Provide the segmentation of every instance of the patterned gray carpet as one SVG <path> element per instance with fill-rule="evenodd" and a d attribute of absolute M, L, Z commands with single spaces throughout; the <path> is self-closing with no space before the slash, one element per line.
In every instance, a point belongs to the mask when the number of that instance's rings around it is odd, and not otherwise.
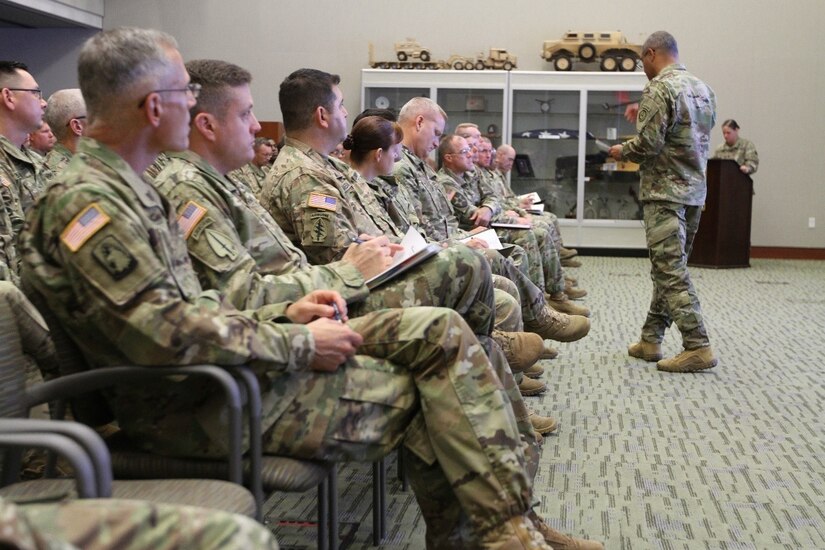
<path fill-rule="evenodd" d="M 559 434 L 546 440 L 534 489 L 540 512 L 549 524 L 567 533 L 603 540 L 607 549 L 825 549 L 825 429 L 823 422 L 825 351 L 825 262 L 809 261 L 752 260 L 752 268 L 731 270 L 690 269 L 703 305 L 712 344 L 721 362 L 717 368 L 698 374 L 660 374 L 653 364 L 627 357 L 625 345 L 637 338 L 649 299 L 648 260 L 643 258 L 585 257 L 582 268 L 570 271 L 590 293 L 585 302 L 593 311 L 591 335 L 579 342 L 561 345 L 559 358 L 546 362 L 548 391 L 544 396 L 527 398 L 533 409 L 561 420 Z M 339 476 L 341 548 L 371 548 L 371 465 L 342 465 Z M 315 548 L 315 497 L 309 493 L 302 495 L 275 495 L 269 501 L 268 519 L 284 549 Z M 389 459 L 388 536 L 380 549 L 423 549 L 423 523 L 411 492 L 402 492 L 395 477 L 394 453 Z M 670 332 L 664 344 L 666 356 L 681 350 L 679 334 Z"/>

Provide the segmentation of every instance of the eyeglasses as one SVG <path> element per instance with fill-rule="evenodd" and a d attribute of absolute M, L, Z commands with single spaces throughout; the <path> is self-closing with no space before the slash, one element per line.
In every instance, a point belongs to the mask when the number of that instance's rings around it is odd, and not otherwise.
<path fill-rule="evenodd" d="M 463 148 L 455 152 L 450 153 L 450 154 L 455 155 L 467 155 L 472 152 L 470 148 Z"/>
<path fill-rule="evenodd" d="M 67 127 L 71 125 L 71 121 L 74 120 L 82 120 L 87 118 L 87 116 L 86 115 L 83 115 L 79 116 L 71 117 L 69 121 L 66 124 Z"/>
<path fill-rule="evenodd" d="M 203 86 L 199 83 L 189 83 L 185 88 L 173 89 L 161 89 L 153 90 L 146 95 L 141 101 L 138 105 L 138 108 L 142 108 L 144 105 L 149 95 L 153 93 L 170 92 L 188 92 L 192 94 L 193 99 L 197 99 Z"/>
<path fill-rule="evenodd" d="M 22 91 L 29 92 L 36 96 L 38 99 L 42 99 L 42 90 L 39 88 L 5 88 L 11 91 Z"/>

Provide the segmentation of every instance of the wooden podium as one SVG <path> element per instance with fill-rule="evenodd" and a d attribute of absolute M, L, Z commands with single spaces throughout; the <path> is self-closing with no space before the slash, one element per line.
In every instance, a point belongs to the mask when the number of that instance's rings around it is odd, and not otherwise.
<path fill-rule="evenodd" d="M 753 183 L 750 176 L 742 173 L 734 160 L 709 159 L 707 167 L 707 196 L 699 227 L 688 262 L 690 266 L 722 268 L 749 267 Z"/>

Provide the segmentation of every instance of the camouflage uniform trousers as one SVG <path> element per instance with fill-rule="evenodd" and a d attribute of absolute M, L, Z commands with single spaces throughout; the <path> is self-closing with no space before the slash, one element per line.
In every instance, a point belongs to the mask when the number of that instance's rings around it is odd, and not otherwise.
<path fill-rule="evenodd" d="M 510 258 L 505 257 L 496 251 L 487 249 L 482 252 L 490 263 L 494 277 L 499 276 L 507 279 L 516 287 L 517 293 L 509 293 L 518 300 L 521 308 L 521 321 L 542 320 L 545 316 L 546 303 L 544 293 L 539 287 L 534 284 L 525 271 L 524 267 L 529 260 L 522 262 L 518 265 Z M 498 314 L 496 328 L 507 330 L 500 327 Z M 497 287 L 509 292 L 508 288 L 497 286 Z M 522 249 L 520 247 L 516 247 L 517 252 Z M 522 331 L 521 327 L 516 331 Z"/>
<path fill-rule="evenodd" d="M 219 550 L 278 549 L 278 545 L 272 534 L 266 527 L 247 517 L 209 509 L 186 506 L 159 504 L 133 500 L 100 499 L 69 500 L 56 503 L 16 505 L 0 498 L 0 547 L 24 550 L 65 550 L 81 548 L 85 550 L 144 550 L 148 549 Z"/>
<path fill-rule="evenodd" d="M 10 282 L 0 280 L 0 303 L 11 315 L 12 320 L 16 325 L 24 358 L 27 387 L 41 383 L 46 379 L 56 378 L 58 374 L 58 363 L 55 349 L 45 322 L 40 314 L 20 290 Z M 31 413 L 32 418 L 49 418 L 48 406 L 44 404 L 33 409 Z"/>
<path fill-rule="evenodd" d="M 480 254 L 463 245 L 455 245 L 444 249 L 427 261 L 373 291 L 362 301 L 350 306 L 349 317 L 356 317 L 385 308 L 405 308 L 417 306 L 432 306 L 449 308 L 459 312 L 476 335 L 486 336 L 490 334 L 495 323 L 494 296 L 490 267 Z"/>
<path fill-rule="evenodd" d="M 665 201 L 644 202 L 644 217 L 646 237 L 651 263 L 651 277 L 653 284 L 653 293 L 649 311 L 642 330 L 642 340 L 653 343 L 661 343 L 667 329 L 673 321 L 681 332 L 684 348 L 689 350 L 707 346 L 709 342 L 697 293 L 691 281 L 687 267 L 687 261 L 700 220 L 702 206 L 691 206 Z"/>
<path fill-rule="evenodd" d="M 427 468 L 412 468 L 413 486 L 451 495 L 450 507 L 463 509 L 476 531 L 485 531 L 526 510 L 530 506 L 532 478 L 527 473 L 523 442 L 534 448 L 535 439 L 526 440 L 529 422 L 517 422 L 517 414 L 526 417 L 522 402 L 512 404 L 507 386 L 514 384 L 499 349 L 493 344 L 490 352 L 495 368 L 487 358 L 482 346 L 459 314 L 444 308 L 415 308 L 382 312 L 351 320 L 347 323 L 364 337 L 359 355 L 331 374 L 310 373 L 301 387 L 303 391 L 294 402 L 299 405 L 281 416 L 264 436 L 264 452 L 312 459 L 373 461 L 385 455 L 405 438 L 405 446 Z M 445 504 L 426 499 L 418 499 L 429 525 Z M 426 470 L 425 481 L 416 477 Z"/>
<path fill-rule="evenodd" d="M 538 220 L 533 220 L 533 227 L 529 230 L 510 230 L 499 231 L 502 242 L 509 242 L 521 246 L 526 252 L 530 266 L 528 275 L 530 279 L 537 287 L 550 294 L 564 291 L 564 275 L 558 251 L 552 237 L 552 231 L 548 225 Z"/>

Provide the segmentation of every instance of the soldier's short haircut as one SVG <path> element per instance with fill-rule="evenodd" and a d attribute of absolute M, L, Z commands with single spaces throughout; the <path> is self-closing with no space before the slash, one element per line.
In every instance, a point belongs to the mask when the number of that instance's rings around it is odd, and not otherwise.
<path fill-rule="evenodd" d="M 443 160 L 445 155 L 448 154 L 455 153 L 454 147 L 454 143 L 460 136 L 456 134 L 449 133 L 444 135 L 443 135 L 439 143 L 438 152 L 438 162 L 439 166 L 443 165 Z"/>
<path fill-rule="evenodd" d="M 208 59 L 188 61 L 185 65 L 192 83 L 201 84 L 201 90 L 196 103 L 192 108 L 190 112 L 192 119 L 199 113 L 206 112 L 222 118 L 226 112 L 230 98 L 226 92 L 228 89 L 251 83 L 252 77 L 250 72 L 237 65 L 225 61 Z"/>
<path fill-rule="evenodd" d="M 0 60 L 0 88 L 7 87 L 14 84 L 18 75 L 18 71 L 30 71 L 24 62 Z"/>
<path fill-rule="evenodd" d="M 398 116 L 398 122 L 402 124 L 406 124 L 413 121 L 416 117 L 421 116 L 432 118 L 440 115 L 446 122 L 447 117 L 446 113 L 436 102 L 429 98 L 423 97 L 414 97 L 407 102 L 401 109 Z"/>
<path fill-rule="evenodd" d="M 479 129 L 477 124 L 468 122 L 466 122 L 458 125 L 455 130 L 455 134 L 459 135 L 466 138 L 473 132 L 468 132 L 468 129 L 474 129 L 480 133 Z"/>
<path fill-rule="evenodd" d="M 256 137 L 253 144 L 253 148 L 256 152 L 262 145 L 267 145 L 274 148 L 274 141 L 269 138 L 263 137 Z"/>
<path fill-rule="evenodd" d="M 279 101 L 284 125 L 286 132 L 303 130 L 311 127 L 316 109 L 320 106 L 331 110 L 336 97 L 332 87 L 340 84 L 340 77 L 336 74 L 327 73 L 319 70 L 303 68 L 293 72 L 281 83 L 279 91 Z"/>
<path fill-rule="evenodd" d="M 86 112 L 86 107 L 80 89 L 76 88 L 57 90 L 49 97 L 44 115 L 44 120 L 49 126 L 58 141 L 65 139 L 71 132 L 69 125 L 71 119 L 80 116 L 85 116 Z"/>
<path fill-rule="evenodd" d="M 168 50 L 177 48 L 177 43 L 172 36 L 158 30 L 129 27 L 119 27 L 98 33 L 85 42 L 78 59 L 78 80 L 87 108 L 87 115 L 91 121 L 115 108 L 119 108 L 118 102 L 112 99 L 139 99 L 139 93 L 147 93 L 153 89 L 167 87 L 164 83 L 173 67 Z"/>
<path fill-rule="evenodd" d="M 673 56 L 678 57 L 678 46 L 674 37 L 666 31 L 656 31 L 647 38 L 642 48 L 642 52 L 645 52 L 649 49 L 658 50 L 666 52 Z"/>

